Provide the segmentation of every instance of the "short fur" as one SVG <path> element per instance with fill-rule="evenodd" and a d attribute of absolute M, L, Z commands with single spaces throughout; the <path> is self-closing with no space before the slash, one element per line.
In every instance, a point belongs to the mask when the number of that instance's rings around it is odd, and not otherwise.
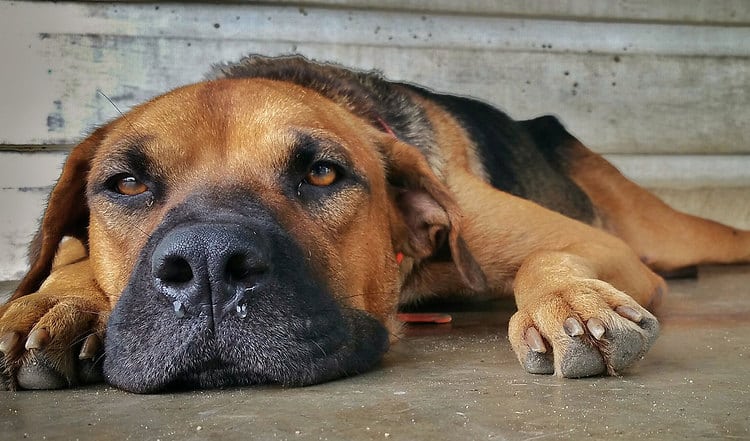
<path fill-rule="evenodd" d="M 397 304 L 445 294 L 515 296 L 518 310 L 509 323 L 509 338 L 518 359 L 528 372 L 573 377 L 620 373 L 649 350 L 660 329 L 650 311 L 667 289 L 655 270 L 666 271 L 697 264 L 750 261 L 750 233 L 677 212 L 635 184 L 569 134 L 554 116 L 516 122 L 493 106 L 468 98 L 442 95 L 414 85 L 389 82 L 377 73 L 356 71 L 295 56 L 275 58 L 250 56 L 235 64 L 217 66 L 206 82 L 180 88 L 147 102 L 97 130 L 73 150 L 54 189 L 32 249 L 30 270 L 8 304 L 0 307 L 0 379 L 5 388 L 53 388 L 85 383 L 103 378 L 121 388 L 137 392 L 264 383 L 304 385 L 362 372 L 375 366 L 398 331 Z"/>

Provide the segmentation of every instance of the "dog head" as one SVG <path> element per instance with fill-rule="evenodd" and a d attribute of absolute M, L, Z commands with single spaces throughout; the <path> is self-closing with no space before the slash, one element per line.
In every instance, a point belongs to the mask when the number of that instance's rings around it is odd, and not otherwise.
<path fill-rule="evenodd" d="M 387 349 L 402 278 L 396 256 L 400 252 L 419 262 L 445 246 L 469 287 L 481 286 L 484 277 L 460 237 L 460 214 L 447 189 L 436 177 L 419 149 L 394 137 L 349 106 L 299 82 L 267 77 L 218 79 L 180 88 L 143 104 L 98 130 L 73 150 L 52 193 L 32 254 L 32 267 L 17 292 L 33 292 L 47 274 L 61 238 L 74 235 L 87 244 L 96 282 L 115 305 L 108 324 L 104 368 L 107 381 L 128 391 L 147 392 L 172 387 L 210 387 L 265 383 L 305 385 L 365 371 L 377 363 Z"/>

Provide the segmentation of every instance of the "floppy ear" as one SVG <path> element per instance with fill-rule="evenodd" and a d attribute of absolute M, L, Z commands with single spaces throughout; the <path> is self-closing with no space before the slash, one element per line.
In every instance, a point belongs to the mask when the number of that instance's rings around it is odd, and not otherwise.
<path fill-rule="evenodd" d="M 40 227 L 30 245 L 29 254 L 30 269 L 20 283 L 12 297 L 14 299 L 38 290 L 44 280 L 50 273 L 55 256 L 61 241 L 66 236 L 75 237 L 87 246 L 88 238 L 89 211 L 86 199 L 86 185 L 91 160 L 106 132 L 106 126 L 98 129 L 72 150 L 65 163 L 61 175 L 49 197 L 47 206 Z"/>
<path fill-rule="evenodd" d="M 391 137 L 383 146 L 387 169 L 387 178 L 392 188 L 392 194 L 405 226 L 405 237 L 395 237 L 401 252 L 416 259 L 422 259 L 432 256 L 447 241 L 452 259 L 466 285 L 476 291 L 486 290 L 486 277 L 461 236 L 461 211 L 447 188 L 434 174 L 423 155 L 414 147 Z"/>

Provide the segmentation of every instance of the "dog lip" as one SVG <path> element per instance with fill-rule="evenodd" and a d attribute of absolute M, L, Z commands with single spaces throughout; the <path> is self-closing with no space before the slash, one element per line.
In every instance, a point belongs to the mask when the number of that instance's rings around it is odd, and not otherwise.
<path fill-rule="evenodd" d="M 388 346 L 388 333 L 377 320 L 364 311 L 342 310 L 334 316 L 301 310 L 283 312 L 284 322 L 276 321 L 281 317 L 270 304 L 254 305 L 248 304 L 248 318 L 253 317 L 252 321 L 236 319 L 226 320 L 212 330 L 200 325 L 196 317 L 186 317 L 184 326 L 171 321 L 164 330 L 166 338 L 148 338 L 144 341 L 137 341 L 143 333 L 127 329 L 127 335 L 116 335 L 120 329 L 113 330 L 112 339 L 106 347 L 105 375 L 113 385 L 132 392 L 149 393 L 165 390 L 275 384 L 290 386 L 303 386 L 361 373 L 375 366 Z M 258 307 L 271 315 L 257 316 Z M 153 311 L 153 306 L 144 305 L 138 307 Z"/>

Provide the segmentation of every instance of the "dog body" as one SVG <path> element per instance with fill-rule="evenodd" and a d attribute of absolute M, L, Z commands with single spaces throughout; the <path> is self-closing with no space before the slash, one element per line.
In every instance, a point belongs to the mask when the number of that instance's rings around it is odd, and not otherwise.
<path fill-rule="evenodd" d="M 747 262 L 750 257 L 750 233 L 676 212 L 619 174 L 616 169 L 581 144 L 552 116 L 520 122 L 477 100 L 438 94 L 413 85 L 388 82 L 376 75 L 293 57 L 271 59 L 257 56 L 217 68 L 210 81 L 180 88 L 138 107 L 96 131 L 73 150 L 54 189 L 31 254 L 31 269 L 8 304 L 0 308 L 0 348 L 5 388 L 43 388 L 67 386 L 96 379 L 99 346 L 106 333 L 104 376 L 111 384 L 141 393 L 173 387 L 211 387 L 265 383 L 305 385 L 365 371 L 378 362 L 399 330 L 394 317 L 398 304 L 445 294 L 514 295 L 519 309 L 509 324 L 509 339 L 526 371 L 573 377 L 618 373 L 643 355 L 658 334 L 658 322 L 645 308 L 655 304 L 667 287 L 656 273 L 703 263 Z"/>

